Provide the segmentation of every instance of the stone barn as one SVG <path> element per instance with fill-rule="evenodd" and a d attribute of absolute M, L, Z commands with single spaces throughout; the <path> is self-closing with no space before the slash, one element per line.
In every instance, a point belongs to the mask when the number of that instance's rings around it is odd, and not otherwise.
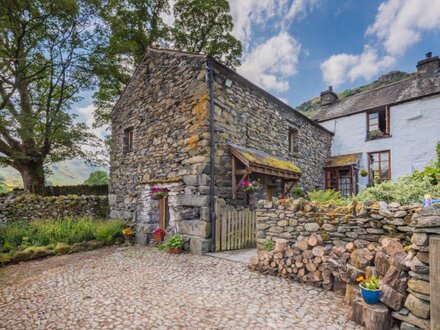
<path fill-rule="evenodd" d="M 189 242 L 192 252 L 200 253 L 209 250 L 212 243 L 215 218 L 214 202 L 216 198 L 224 199 L 227 204 L 242 207 L 249 203 L 249 198 L 240 187 L 244 180 L 257 180 L 262 188 L 258 193 L 268 197 L 285 195 L 293 185 L 299 185 L 307 190 L 323 187 L 323 168 L 329 156 L 332 136 L 330 132 L 238 74 L 210 57 L 168 50 L 149 49 L 111 114 L 112 125 L 110 203 L 111 216 L 115 218 L 131 219 L 135 224 L 138 232 L 149 233 L 159 227 L 179 233 Z M 169 190 L 167 198 L 156 200 L 152 188 Z"/>

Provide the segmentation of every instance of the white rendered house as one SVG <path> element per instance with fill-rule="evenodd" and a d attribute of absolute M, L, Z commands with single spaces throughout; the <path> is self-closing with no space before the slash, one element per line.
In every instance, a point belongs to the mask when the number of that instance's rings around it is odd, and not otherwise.
<path fill-rule="evenodd" d="M 325 188 L 340 190 L 341 195 L 346 196 L 364 189 L 371 180 L 393 180 L 399 177 L 410 174 L 437 159 L 436 147 L 440 140 L 440 61 L 438 56 L 433 57 L 429 52 L 425 59 L 418 62 L 417 72 L 408 78 L 351 96 L 340 100 L 330 87 L 328 91 L 321 93 L 321 106 L 314 119 L 334 134 L 331 151 L 332 157 L 324 170 Z"/>

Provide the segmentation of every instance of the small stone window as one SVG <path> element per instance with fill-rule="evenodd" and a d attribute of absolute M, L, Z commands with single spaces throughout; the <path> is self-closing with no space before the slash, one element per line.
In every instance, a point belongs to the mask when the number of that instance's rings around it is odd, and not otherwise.
<path fill-rule="evenodd" d="M 132 128 L 129 128 L 125 129 L 124 134 L 124 148 L 125 152 L 128 152 L 133 150 L 134 140 L 134 128 L 130 127 Z"/>
<path fill-rule="evenodd" d="M 290 153 L 296 153 L 299 151 L 298 142 L 298 131 L 296 128 L 290 127 L 289 130 L 289 149 Z"/>

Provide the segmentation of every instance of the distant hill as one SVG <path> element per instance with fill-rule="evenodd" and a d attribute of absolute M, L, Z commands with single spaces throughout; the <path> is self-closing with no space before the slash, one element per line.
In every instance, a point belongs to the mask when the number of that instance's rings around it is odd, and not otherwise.
<path fill-rule="evenodd" d="M 64 161 L 51 165 L 50 168 L 53 173 L 47 177 L 47 181 L 53 185 L 71 185 L 82 184 L 88 177 L 91 172 L 98 170 L 104 170 L 108 171 L 108 168 L 101 166 L 91 166 L 84 161 L 79 159 L 70 160 Z M 0 176 L 4 176 L 7 187 L 11 188 L 16 187 L 22 187 L 22 181 L 20 173 L 11 167 L 6 168 L 0 168 Z"/>
<path fill-rule="evenodd" d="M 356 94 L 366 91 L 370 90 L 402 80 L 410 77 L 416 73 L 408 73 L 400 71 L 392 71 L 388 73 L 381 76 L 375 81 L 369 84 L 364 85 L 356 88 L 351 89 L 347 89 L 340 93 L 337 93 L 339 99 L 343 99 Z M 310 118 L 314 116 L 319 109 L 320 105 L 320 97 L 318 96 L 297 106 L 296 109 Z"/>

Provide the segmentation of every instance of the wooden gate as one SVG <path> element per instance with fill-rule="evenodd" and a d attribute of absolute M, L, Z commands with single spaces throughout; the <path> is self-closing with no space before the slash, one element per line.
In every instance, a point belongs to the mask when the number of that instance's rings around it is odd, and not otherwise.
<path fill-rule="evenodd" d="M 252 211 L 248 208 L 239 211 L 232 207 L 224 208 L 217 210 L 216 229 L 216 237 L 215 241 L 216 245 L 216 251 L 234 250 L 255 247 L 256 245 L 256 211 Z"/>

